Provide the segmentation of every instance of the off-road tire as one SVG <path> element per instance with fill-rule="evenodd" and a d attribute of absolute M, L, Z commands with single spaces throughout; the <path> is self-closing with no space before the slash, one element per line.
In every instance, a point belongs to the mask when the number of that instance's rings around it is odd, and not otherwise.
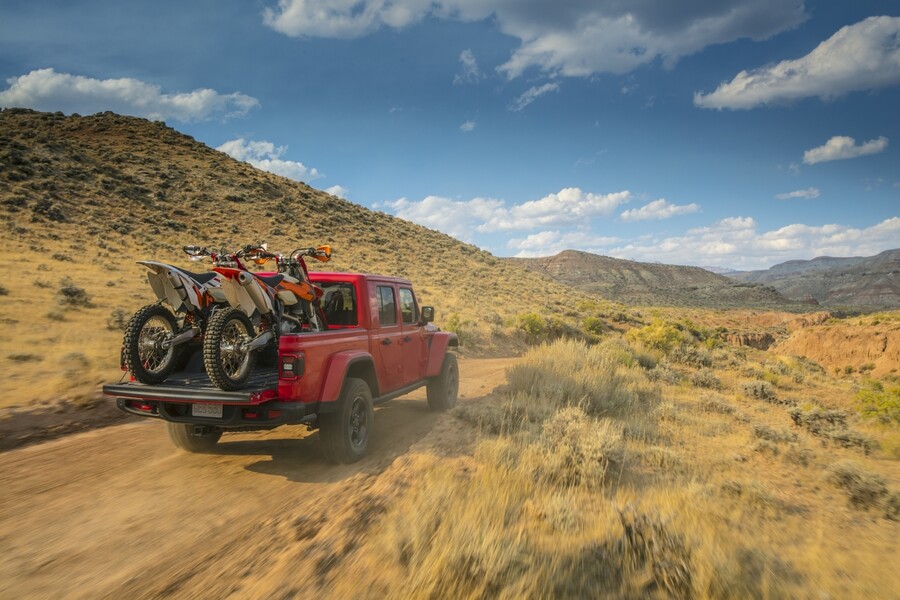
<path fill-rule="evenodd" d="M 233 348 L 238 341 L 237 336 L 254 337 L 254 328 L 248 316 L 242 311 L 233 307 L 228 307 L 215 313 L 209 321 L 203 342 L 203 359 L 206 372 L 213 384 L 226 391 L 240 390 L 252 371 L 256 357 L 254 351 L 239 352 Z"/>
<path fill-rule="evenodd" d="M 173 443 L 179 448 L 186 451 L 194 453 L 209 453 L 213 452 L 222 434 L 222 431 L 214 431 L 201 435 L 195 435 L 193 432 L 194 425 L 190 424 L 168 422 L 166 423 L 169 436 Z"/>
<path fill-rule="evenodd" d="M 148 326 L 157 328 L 161 334 L 164 329 L 168 330 L 168 338 L 174 338 L 177 332 L 177 323 L 175 317 L 168 308 L 160 304 L 153 304 L 142 307 L 134 314 L 126 326 L 122 349 L 125 368 L 140 382 L 146 384 L 161 384 L 175 367 L 180 353 L 180 346 L 172 346 L 166 350 L 159 348 L 151 348 L 147 338 L 143 340 L 140 335 L 151 336 Z"/>
<path fill-rule="evenodd" d="M 374 431 L 374 413 L 371 390 L 366 382 L 357 378 L 348 377 L 345 381 L 335 412 L 322 415 L 319 419 L 320 435 L 324 455 L 330 462 L 349 464 L 364 458 Z"/>
<path fill-rule="evenodd" d="M 446 352 L 440 374 L 429 379 L 427 386 L 427 402 L 430 409 L 436 411 L 445 411 L 454 407 L 457 402 L 459 387 L 459 372 L 457 359 L 454 353 Z"/>

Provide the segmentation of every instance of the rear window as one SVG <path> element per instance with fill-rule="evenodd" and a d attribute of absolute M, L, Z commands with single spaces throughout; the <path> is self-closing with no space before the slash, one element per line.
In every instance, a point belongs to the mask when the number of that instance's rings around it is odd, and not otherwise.
<path fill-rule="evenodd" d="M 336 282 L 321 286 L 324 290 L 322 305 L 325 314 L 326 322 L 330 325 L 353 326 L 358 325 L 357 306 L 355 288 L 350 282 Z"/>
<path fill-rule="evenodd" d="M 385 286 L 377 286 L 378 307 L 381 326 L 389 326 L 397 324 L 396 307 L 393 287 Z"/>

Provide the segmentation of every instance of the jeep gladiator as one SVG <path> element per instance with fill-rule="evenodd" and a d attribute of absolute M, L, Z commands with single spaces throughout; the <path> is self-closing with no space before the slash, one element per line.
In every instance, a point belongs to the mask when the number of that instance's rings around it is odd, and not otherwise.
<path fill-rule="evenodd" d="M 191 452 L 211 452 L 225 431 L 264 430 L 287 424 L 300 424 L 319 429 L 326 456 L 335 462 L 350 463 L 363 458 L 374 430 L 374 406 L 427 385 L 427 404 L 434 410 L 445 410 L 455 405 L 458 392 L 458 365 L 453 349 L 459 345 L 456 335 L 433 327 L 434 308 L 419 305 L 411 283 L 407 279 L 367 274 L 310 272 L 311 281 L 323 289 L 323 310 L 327 324 L 326 331 L 283 334 L 279 340 L 277 355 L 258 365 L 242 390 L 226 392 L 212 385 L 202 368 L 202 352 L 186 351 L 181 368 L 160 384 L 148 385 L 133 380 L 104 386 L 103 393 L 116 401 L 118 408 L 131 414 L 165 420 L 174 445 Z"/>

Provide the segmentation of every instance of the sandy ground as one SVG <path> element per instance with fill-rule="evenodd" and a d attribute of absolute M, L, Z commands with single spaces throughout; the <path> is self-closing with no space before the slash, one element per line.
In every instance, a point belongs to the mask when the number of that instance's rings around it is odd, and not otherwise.
<path fill-rule="evenodd" d="M 421 390 L 376 408 L 375 434 L 368 458 L 349 466 L 334 466 L 325 462 L 318 453 L 318 435 L 299 427 L 283 427 L 270 432 L 224 434 L 216 455 L 194 455 L 177 450 L 170 442 L 162 422 L 149 420 L 84 432 L 0 454 L 0 598 L 283 598 L 305 593 L 328 596 L 328 581 L 353 567 L 342 563 L 371 522 L 403 488 L 403 481 L 423 467 L 410 451 L 428 435 L 430 445 L 452 455 L 454 446 L 470 444 L 472 436 L 451 417 L 429 412 Z M 461 361 L 461 402 L 476 402 L 505 380 L 505 370 L 516 359 L 469 359 Z"/>

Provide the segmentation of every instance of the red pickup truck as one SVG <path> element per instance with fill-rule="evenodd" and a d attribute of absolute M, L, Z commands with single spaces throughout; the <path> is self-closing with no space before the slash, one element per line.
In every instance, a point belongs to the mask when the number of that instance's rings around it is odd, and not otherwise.
<path fill-rule="evenodd" d="M 241 391 L 224 391 L 211 384 L 202 367 L 202 352 L 186 352 L 181 368 L 159 385 L 146 385 L 133 380 L 103 387 L 104 395 L 115 399 L 119 409 L 132 414 L 166 420 L 171 441 L 186 451 L 211 452 L 224 431 L 269 429 L 286 424 L 302 424 L 319 429 L 326 456 L 336 462 L 350 463 L 363 458 L 373 433 L 375 405 L 427 385 L 427 403 L 433 410 L 445 410 L 455 405 L 458 391 L 458 364 L 452 349 L 458 346 L 457 335 L 433 327 L 434 308 L 420 305 L 409 281 L 401 278 L 362 274 L 310 272 L 310 280 L 324 290 L 323 306 L 327 324 L 326 331 L 286 334 L 280 338 L 277 356 L 259 365 Z"/>

